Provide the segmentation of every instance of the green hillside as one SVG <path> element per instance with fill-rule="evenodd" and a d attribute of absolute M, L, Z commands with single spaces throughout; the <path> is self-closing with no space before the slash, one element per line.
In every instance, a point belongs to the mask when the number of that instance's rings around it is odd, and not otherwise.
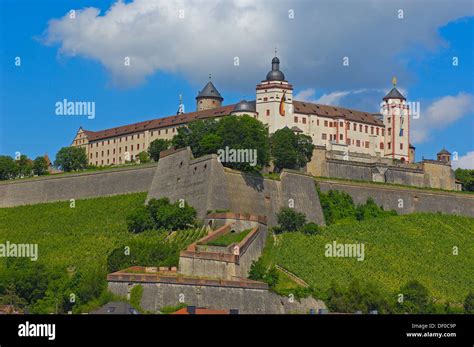
<path fill-rule="evenodd" d="M 336 224 L 324 228 L 321 234 L 308 236 L 298 232 L 279 235 L 274 239 L 270 237 L 262 261 L 268 265 L 277 264 L 292 272 L 319 290 L 326 291 L 333 280 L 344 286 L 348 286 L 351 281 L 356 279 L 363 283 L 368 281 L 374 284 L 387 295 L 391 295 L 409 280 L 417 280 L 427 287 L 433 297 L 437 300 L 459 304 L 463 301 L 469 291 L 474 289 L 474 218 L 436 214 L 412 214 L 355 222 Z M 331 258 L 325 256 L 325 245 L 334 241 L 341 243 L 365 243 L 365 259 L 361 262 L 354 258 Z M 453 255 L 453 246 L 458 246 L 459 255 Z"/>
<path fill-rule="evenodd" d="M 38 260 L 10 258 L 0 258 L 0 299 L 6 292 L 6 287 L 13 279 L 27 283 L 16 286 L 18 292 L 28 293 L 33 287 L 39 294 L 27 301 L 34 302 L 50 292 L 63 291 L 65 296 L 69 292 L 83 292 L 78 304 L 85 305 L 103 295 L 106 285 L 106 275 L 109 271 L 107 262 L 110 254 L 115 250 L 121 253 L 124 246 L 130 246 L 131 259 L 143 258 L 143 253 L 157 251 L 164 245 L 170 245 L 163 257 L 167 257 L 163 263 L 141 264 L 135 265 L 177 265 L 178 251 L 205 234 L 201 229 L 184 230 L 172 233 L 153 231 L 148 231 L 138 234 L 133 234 L 127 230 L 126 216 L 134 209 L 143 206 L 147 193 L 130 194 L 81 200 L 75 201 L 75 208 L 70 208 L 69 201 L 5 208 L 0 208 L 0 242 L 38 244 Z M 37 278 L 31 279 L 32 283 L 21 273 L 42 274 L 48 278 L 42 283 L 36 284 Z M 54 303 L 46 302 L 36 312 L 50 313 Z M 12 267 L 8 273 L 8 262 L 19 262 L 18 268 Z M 155 252 L 155 258 L 161 256 Z"/>

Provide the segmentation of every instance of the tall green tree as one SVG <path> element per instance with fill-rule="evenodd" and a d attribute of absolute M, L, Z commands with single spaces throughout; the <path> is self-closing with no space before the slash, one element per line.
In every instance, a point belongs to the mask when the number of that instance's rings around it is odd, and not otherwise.
<path fill-rule="evenodd" d="M 20 157 L 16 162 L 17 166 L 18 174 L 21 177 L 28 177 L 32 175 L 33 171 L 33 161 L 23 154 Z"/>
<path fill-rule="evenodd" d="M 173 138 L 172 143 L 174 147 L 179 148 L 189 146 L 196 158 L 208 154 L 215 153 L 228 147 L 229 150 L 246 150 L 251 151 L 251 155 L 256 154 L 256 163 L 255 167 L 248 156 L 248 162 L 236 161 L 222 162 L 225 166 L 239 170 L 246 171 L 256 171 L 269 163 L 270 158 L 268 128 L 259 121 L 254 118 L 247 115 L 241 116 L 227 116 L 217 120 L 199 120 L 192 122 L 186 127 L 178 129 L 178 134 Z"/>
<path fill-rule="evenodd" d="M 85 148 L 79 147 L 62 147 L 56 155 L 55 166 L 66 172 L 72 171 L 76 171 L 81 170 L 86 168 L 88 164 Z"/>
<path fill-rule="evenodd" d="M 156 162 L 158 162 L 159 161 L 160 153 L 165 150 L 169 148 L 171 142 L 168 140 L 160 139 L 156 139 L 150 143 L 148 150 L 148 153 L 152 159 Z"/>
<path fill-rule="evenodd" d="M 455 170 L 455 178 L 461 181 L 462 182 L 463 190 L 468 191 L 474 191 L 474 170 L 470 169 L 465 169 L 459 168 Z"/>
<path fill-rule="evenodd" d="M 311 159 L 314 146 L 311 137 L 303 134 L 295 134 L 292 130 L 286 127 L 278 130 L 270 137 L 271 149 L 271 153 L 275 166 L 276 171 L 280 171 L 285 168 L 290 169 L 298 169 L 304 167 Z"/>
<path fill-rule="evenodd" d="M 39 176 L 42 175 L 46 174 L 48 169 L 48 165 L 47 161 L 44 157 L 40 156 L 38 156 L 33 162 L 33 170 L 34 174 Z"/>
<path fill-rule="evenodd" d="M 13 158 L 9 156 L 0 156 L 0 180 L 6 180 L 11 179 L 17 176 L 17 167 L 15 162 Z"/>
<path fill-rule="evenodd" d="M 256 119 L 247 115 L 241 116 L 228 116 L 221 119 L 218 124 L 217 133 L 222 139 L 222 149 L 226 148 L 238 150 L 239 149 L 244 149 L 255 152 L 257 156 L 256 166 L 252 166 L 251 162 L 225 162 L 224 165 L 231 168 L 244 171 L 257 171 L 269 164 L 270 156 L 270 148 L 268 128 L 262 123 Z"/>

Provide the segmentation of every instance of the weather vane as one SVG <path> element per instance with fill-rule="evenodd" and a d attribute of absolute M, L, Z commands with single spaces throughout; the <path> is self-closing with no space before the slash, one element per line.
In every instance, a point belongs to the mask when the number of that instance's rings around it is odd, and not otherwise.
<path fill-rule="evenodd" d="M 397 78 L 395 76 L 392 78 L 392 82 L 393 86 L 396 86 L 397 82 Z"/>

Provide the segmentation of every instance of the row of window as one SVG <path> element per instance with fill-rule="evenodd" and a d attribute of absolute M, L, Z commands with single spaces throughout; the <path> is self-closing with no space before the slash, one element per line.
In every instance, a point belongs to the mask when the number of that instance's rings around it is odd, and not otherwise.
<path fill-rule="evenodd" d="M 108 158 L 104 164 L 104 160 L 101 160 L 100 165 L 104 166 L 102 165 L 106 164 L 108 165 L 112 164 L 116 164 L 116 161 L 113 157 L 111 162 Z M 120 164 L 122 163 L 122 159 L 120 156 L 118 159 L 118 163 Z M 132 155 L 131 154 L 130 158 L 132 161 L 136 158 Z M 95 165 L 97 166 L 99 165 L 99 161 L 95 161 Z M 92 161 L 91 162 L 92 164 Z"/>
<path fill-rule="evenodd" d="M 116 139 L 115 138 L 112 140 L 106 140 L 99 142 L 95 142 L 95 146 L 98 147 L 100 142 L 101 147 L 102 146 L 106 145 L 104 144 L 110 145 L 111 141 L 115 144 L 116 143 Z M 164 129 L 164 133 L 168 135 L 170 129 L 172 133 L 173 133 L 177 132 L 175 127 L 172 128 L 168 128 Z M 150 131 L 150 136 L 154 137 L 155 132 L 158 136 L 161 135 L 161 130 L 156 131 Z M 127 141 L 129 136 L 126 136 L 118 138 L 120 144 L 121 143 L 123 138 L 125 142 L 126 141 Z M 138 139 L 146 137 L 144 133 L 141 134 L 136 134 L 136 138 Z M 135 135 L 133 134 L 131 135 L 130 136 L 131 140 L 133 140 Z M 90 143 L 90 148 L 92 148 L 94 143 Z"/>
<path fill-rule="evenodd" d="M 114 147 L 112 150 L 112 154 L 114 155 L 116 154 L 116 150 Z M 119 147 L 118 149 L 118 153 L 122 153 L 122 147 Z M 140 150 L 140 144 L 137 144 L 136 149 L 138 151 Z M 109 148 L 106 152 L 108 157 L 110 155 L 110 151 Z M 134 145 L 131 145 L 130 148 L 131 151 L 134 151 Z M 125 152 L 129 151 L 128 150 L 128 146 L 125 146 L 124 149 Z M 102 150 L 101 153 L 101 157 L 104 157 L 104 150 Z M 95 157 L 98 158 L 99 152 L 95 152 Z M 90 159 L 94 158 L 93 157 L 93 153 L 90 153 Z M 143 144 L 143 146 L 141 147 L 144 151 L 145 147 L 145 144 Z"/>

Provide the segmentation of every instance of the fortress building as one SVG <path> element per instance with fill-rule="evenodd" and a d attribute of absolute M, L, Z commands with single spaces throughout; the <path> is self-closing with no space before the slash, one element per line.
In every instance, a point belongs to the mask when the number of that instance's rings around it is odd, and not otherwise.
<path fill-rule="evenodd" d="M 176 115 L 141 122 L 93 132 L 80 127 L 71 145 L 84 147 L 90 164 L 100 166 L 121 164 L 135 160 L 140 152 L 145 151 L 154 139 L 170 139 L 177 133 L 177 129 L 195 120 L 225 117 L 229 115 L 250 115 L 267 125 L 271 134 L 281 128 L 287 127 L 298 133 L 302 133 L 311 137 L 318 150 L 324 149 L 326 158 L 363 162 L 403 165 L 409 166 L 415 162 L 415 147 L 410 144 L 410 109 L 406 99 L 396 87 L 396 79 L 393 80 L 393 88 L 382 99 L 380 113 L 372 113 L 328 105 L 293 100 L 293 86 L 286 79 L 285 74 L 281 71 L 279 58 L 275 56 L 271 62 L 271 70 L 267 73 L 266 78 L 256 85 L 256 99 L 251 101 L 243 100 L 236 104 L 222 105 L 224 99 L 210 79 L 196 97 L 196 111 L 185 113 L 181 101 Z M 449 168 L 442 172 L 450 177 L 450 163 L 444 152 L 436 161 L 430 161 L 429 165 L 439 163 Z M 424 170 L 426 166 L 420 165 L 411 169 Z M 324 175 L 324 169 L 322 172 L 309 170 L 310 173 Z"/>

